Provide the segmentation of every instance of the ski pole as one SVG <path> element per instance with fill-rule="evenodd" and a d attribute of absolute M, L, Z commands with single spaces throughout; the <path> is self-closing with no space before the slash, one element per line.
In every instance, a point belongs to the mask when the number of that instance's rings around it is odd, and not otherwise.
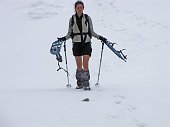
<path fill-rule="evenodd" d="M 67 80 L 68 82 L 67 87 L 71 87 L 71 84 L 69 82 L 69 77 L 68 68 L 67 61 L 66 48 L 66 41 L 64 41 L 64 46 L 65 58 L 66 66 L 67 76 Z"/>
<path fill-rule="evenodd" d="M 101 65 L 103 53 L 104 46 L 104 42 L 102 42 L 102 47 L 100 60 L 99 69 L 97 82 L 95 85 L 98 86 L 99 85 L 99 81 L 100 75 Z"/>

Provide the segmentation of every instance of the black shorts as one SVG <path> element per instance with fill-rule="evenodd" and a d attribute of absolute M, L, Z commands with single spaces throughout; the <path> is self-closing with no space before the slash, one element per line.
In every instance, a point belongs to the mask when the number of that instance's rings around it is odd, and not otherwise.
<path fill-rule="evenodd" d="M 92 52 L 91 43 L 87 43 L 83 44 L 78 42 L 77 43 L 73 43 L 73 49 L 72 47 L 73 53 L 73 55 L 76 56 L 89 55 L 90 57 Z"/>

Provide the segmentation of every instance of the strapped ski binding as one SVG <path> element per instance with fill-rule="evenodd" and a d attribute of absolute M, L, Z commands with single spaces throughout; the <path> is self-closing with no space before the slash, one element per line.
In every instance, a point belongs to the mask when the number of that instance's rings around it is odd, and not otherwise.
<path fill-rule="evenodd" d="M 57 56 L 56 57 L 56 58 L 58 62 L 58 65 L 59 69 L 58 67 L 57 71 L 62 70 L 64 70 L 67 74 L 67 79 L 68 83 L 67 86 L 68 88 L 72 86 L 71 85 L 69 82 L 69 76 L 67 63 L 66 48 L 66 41 L 58 40 L 54 42 L 53 41 L 51 48 L 50 49 L 50 53 Z M 62 55 L 61 57 L 60 51 L 63 43 L 64 41 L 64 47 L 65 57 L 66 65 L 66 69 L 64 69 L 64 68 L 60 66 L 60 62 L 64 61 L 62 59 Z"/>
<path fill-rule="evenodd" d="M 62 62 L 62 57 L 60 53 L 60 52 L 62 45 L 62 43 L 65 41 L 60 41 L 58 40 L 54 42 L 53 41 L 50 51 L 51 54 L 56 55 L 56 59 L 60 62 Z"/>
<path fill-rule="evenodd" d="M 59 63 L 63 61 L 62 57 L 60 53 L 61 47 L 62 47 L 62 43 L 66 41 L 56 40 L 58 41 L 53 42 L 51 47 L 50 52 L 51 54 L 56 55 L 56 60 L 58 61 L 58 65 L 59 69 L 58 67 L 57 71 L 62 70 L 64 70 L 68 75 L 68 71 L 67 71 L 63 68 L 61 67 Z"/>

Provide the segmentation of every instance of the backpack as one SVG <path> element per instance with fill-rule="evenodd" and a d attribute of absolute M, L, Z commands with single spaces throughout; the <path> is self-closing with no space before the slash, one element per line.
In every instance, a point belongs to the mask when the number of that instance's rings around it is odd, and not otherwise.
<path fill-rule="evenodd" d="M 88 22 L 88 33 L 87 33 L 91 39 L 91 37 L 92 37 L 89 24 L 89 16 L 87 14 L 83 14 L 85 15 L 85 20 L 86 18 L 85 24 L 87 25 Z M 71 26 L 73 26 L 75 22 L 74 21 L 74 17 L 72 16 L 71 22 Z M 72 31 L 71 36 L 72 39 L 75 35 Z"/>

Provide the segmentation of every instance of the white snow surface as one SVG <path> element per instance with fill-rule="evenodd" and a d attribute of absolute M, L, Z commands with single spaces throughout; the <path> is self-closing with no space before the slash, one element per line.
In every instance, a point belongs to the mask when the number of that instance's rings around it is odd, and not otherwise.
<path fill-rule="evenodd" d="M 57 38 L 66 35 L 68 28 L 68 20 L 74 12 L 74 6 L 75 0 L 0 0 L 0 127 L 105 127 L 169 127 L 170 109 L 170 18 L 169 14 L 170 10 L 170 0 L 84 0 L 85 8 L 84 12 L 91 16 L 96 33 L 100 34 L 112 42 L 118 43 L 115 47 L 116 49 L 127 48 L 124 53 L 128 55 L 128 59 L 126 63 L 119 58 L 105 45 L 103 56 L 99 87 L 94 87 L 97 79 L 101 48 L 101 42 L 93 37 L 92 44 L 93 52 L 90 60 L 91 86 L 91 91 L 76 90 L 76 81 L 75 77 L 76 67 L 74 58 L 72 54 L 72 45 L 71 40 L 66 41 L 69 73 L 71 88 L 66 88 L 67 82 L 66 72 L 62 71 L 57 72 L 57 62 L 54 56 L 50 54 L 49 50 L 52 44 Z M 86 98 L 89 98 L 89 102 L 81 101 Z M 60 66 L 65 67 L 65 61 L 63 61 Z M 61 52 L 64 59 L 63 47 Z"/>

